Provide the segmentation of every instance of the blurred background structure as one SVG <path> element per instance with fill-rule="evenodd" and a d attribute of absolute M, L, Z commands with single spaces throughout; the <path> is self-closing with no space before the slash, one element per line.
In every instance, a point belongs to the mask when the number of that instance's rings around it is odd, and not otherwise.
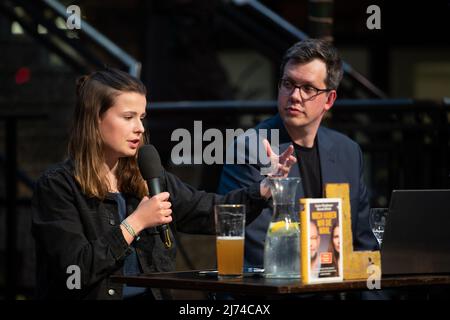
<path fill-rule="evenodd" d="M 345 78 L 338 92 L 338 101 L 327 117 L 325 124 L 347 134 L 361 145 L 365 160 L 365 172 L 372 207 L 387 207 L 392 189 L 450 188 L 450 1 L 438 1 L 420 5 L 390 1 L 236 0 L 79 0 L 1 0 L 0 5 L 0 299 L 32 299 L 34 285 L 34 246 L 30 231 L 30 201 L 34 182 L 50 164 L 64 160 L 68 132 L 75 101 L 75 80 L 78 76 L 106 65 L 123 69 L 141 78 L 149 90 L 147 126 L 151 141 L 158 149 L 167 169 L 199 189 L 216 191 L 221 165 L 174 165 L 170 160 L 171 150 L 179 141 L 171 141 L 171 134 L 177 127 L 193 131 L 195 120 L 202 121 L 204 131 L 210 128 L 226 129 L 247 128 L 276 113 L 276 95 L 280 61 L 284 51 L 294 43 L 307 37 L 320 37 L 332 40 L 345 60 Z M 215 238 L 208 236 L 180 235 L 181 249 L 178 264 L 179 269 L 198 269 L 214 266 Z M 366 11 L 370 5 L 378 5 L 381 15 L 381 29 L 368 29 L 367 22 L 371 14 Z M 82 19 L 80 29 L 71 29 L 66 9 L 71 5 L 79 6 Z M 179 292 L 178 298 L 203 298 L 197 293 Z"/>

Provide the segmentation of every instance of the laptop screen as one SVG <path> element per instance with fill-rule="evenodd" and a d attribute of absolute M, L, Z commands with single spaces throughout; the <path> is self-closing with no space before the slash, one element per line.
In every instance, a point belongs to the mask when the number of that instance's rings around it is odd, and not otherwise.
<path fill-rule="evenodd" d="M 425 274 L 450 273 L 450 190 L 393 190 L 381 248 L 382 275 Z"/>

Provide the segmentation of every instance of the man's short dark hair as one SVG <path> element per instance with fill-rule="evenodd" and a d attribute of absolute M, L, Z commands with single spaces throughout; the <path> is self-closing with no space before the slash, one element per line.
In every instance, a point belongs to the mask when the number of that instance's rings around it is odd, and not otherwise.
<path fill-rule="evenodd" d="M 296 64 L 301 64 L 310 62 L 315 59 L 320 59 L 326 64 L 327 74 L 325 81 L 327 88 L 332 89 L 337 89 L 342 79 L 343 73 L 342 61 L 335 47 L 330 42 L 320 39 L 308 39 L 296 43 L 286 51 L 281 63 L 280 72 L 280 79 L 283 75 L 285 66 L 289 62 Z"/>

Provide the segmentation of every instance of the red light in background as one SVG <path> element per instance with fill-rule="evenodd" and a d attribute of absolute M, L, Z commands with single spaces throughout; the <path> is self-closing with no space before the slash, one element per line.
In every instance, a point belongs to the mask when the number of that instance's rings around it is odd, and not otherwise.
<path fill-rule="evenodd" d="M 24 84 L 30 81 L 31 75 L 30 69 L 26 67 L 22 67 L 18 69 L 15 75 L 15 83 L 19 85 Z"/>

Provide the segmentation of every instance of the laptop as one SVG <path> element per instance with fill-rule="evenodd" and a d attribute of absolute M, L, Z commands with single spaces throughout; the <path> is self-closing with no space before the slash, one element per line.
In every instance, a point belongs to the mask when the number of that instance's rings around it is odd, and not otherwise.
<path fill-rule="evenodd" d="M 450 190 L 393 190 L 381 248 L 382 275 L 440 274 L 450 273 Z"/>

